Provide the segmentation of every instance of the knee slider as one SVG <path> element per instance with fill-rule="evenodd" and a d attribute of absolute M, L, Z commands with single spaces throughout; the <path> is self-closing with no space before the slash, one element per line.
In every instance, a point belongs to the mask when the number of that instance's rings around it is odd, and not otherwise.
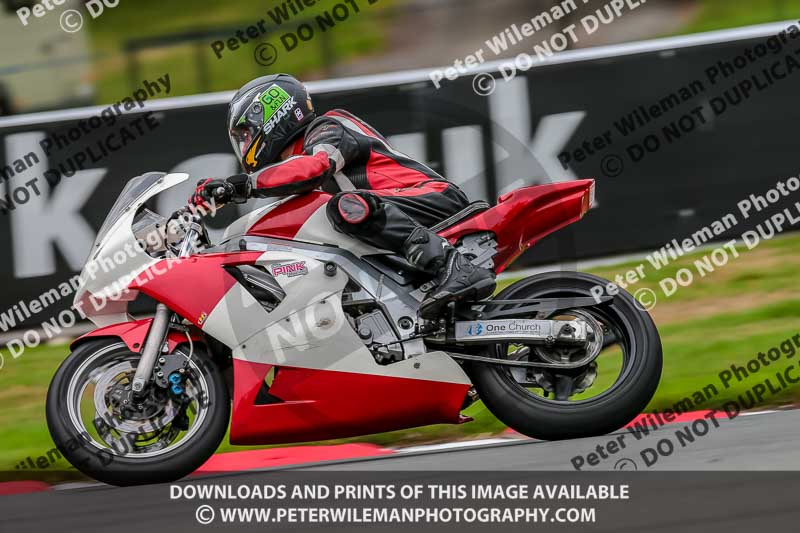
<path fill-rule="evenodd" d="M 337 209 L 339 214 L 343 221 L 349 224 L 359 224 L 368 219 L 372 211 L 370 204 L 361 195 L 350 193 L 340 195 L 337 201 Z"/>

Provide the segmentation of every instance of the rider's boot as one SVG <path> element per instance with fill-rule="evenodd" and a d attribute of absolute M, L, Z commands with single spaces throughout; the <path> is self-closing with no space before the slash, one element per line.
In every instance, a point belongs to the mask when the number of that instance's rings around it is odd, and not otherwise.
<path fill-rule="evenodd" d="M 434 275 L 433 288 L 422 303 L 419 313 L 422 318 L 429 319 L 437 318 L 449 302 L 465 300 L 475 301 L 490 297 L 496 286 L 494 273 L 487 269 L 477 267 L 450 245 L 448 241 L 427 228 L 419 227 L 405 241 L 403 251 L 408 261 L 419 268 Z"/>

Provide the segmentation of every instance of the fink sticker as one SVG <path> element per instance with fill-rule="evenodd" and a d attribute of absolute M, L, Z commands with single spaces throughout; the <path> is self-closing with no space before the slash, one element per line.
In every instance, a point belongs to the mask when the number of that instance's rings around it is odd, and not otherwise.
<path fill-rule="evenodd" d="M 273 276 L 285 275 L 288 277 L 293 277 L 307 274 L 308 270 L 305 261 L 293 262 L 295 263 L 272 265 L 271 270 Z"/>

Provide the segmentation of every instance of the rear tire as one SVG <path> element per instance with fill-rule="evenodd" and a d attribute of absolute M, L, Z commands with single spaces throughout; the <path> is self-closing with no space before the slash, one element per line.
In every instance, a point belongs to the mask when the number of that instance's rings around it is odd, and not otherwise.
<path fill-rule="evenodd" d="M 594 309 L 618 320 L 633 357 L 626 375 L 610 390 L 596 398 L 574 402 L 553 401 L 538 397 L 523 388 L 514 380 L 506 367 L 490 364 L 470 363 L 469 371 L 479 396 L 490 411 L 500 420 L 516 431 L 533 438 L 548 440 L 579 438 L 607 434 L 627 424 L 643 410 L 652 398 L 659 383 L 662 367 L 662 350 L 659 334 L 649 314 L 641 309 L 629 293 L 621 290 L 613 300 L 588 309 Z M 608 281 L 589 274 L 566 272 L 555 272 L 536 275 L 517 282 L 502 291 L 496 298 L 504 300 L 510 299 L 577 296 L 589 296 L 591 288 L 599 285 L 605 287 Z M 499 357 L 499 351 L 489 348 L 487 356 Z"/>
<path fill-rule="evenodd" d="M 230 398 L 223 376 L 202 346 L 195 344 L 191 371 L 199 374 L 196 380 L 205 384 L 208 401 L 199 427 L 193 433 L 184 433 L 183 439 L 166 447 L 163 452 L 157 451 L 144 457 L 137 457 L 133 454 L 121 455 L 109 447 L 104 448 L 90 428 L 79 428 L 68 407 L 71 401 L 70 384 L 84 375 L 91 376 L 91 366 L 86 360 L 115 362 L 129 360 L 139 355 L 132 354 L 125 344 L 116 339 L 101 339 L 82 344 L 65 359 L 55 374 L 48 391 L 46 406 L 46 415 L 49 431 L 57 447 L 64 457 L 81 472 L 99 481 L 120 486 L 170 482 L 188 475 L 204 463 L 217 449 L 227 430 L 230 413 Z M 78 410 L 80 420 L 84 411 L 97 412 L 85 407 Z M 76 381 L 72 388 L 84 386 Z"/>

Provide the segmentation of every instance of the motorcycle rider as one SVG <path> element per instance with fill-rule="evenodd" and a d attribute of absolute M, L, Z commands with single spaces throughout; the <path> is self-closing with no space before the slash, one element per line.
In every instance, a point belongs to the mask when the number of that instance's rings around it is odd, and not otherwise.
<path fill-rule="evenodd" d="M 319 188 L 334 195 L 327 204 L 327 216 L 335 229 L 378 248 L 403 254 L 411 264 L 433 276 L 433 287 L 421 304 L 420 317 L 435 318 L 447 303 L 468 298 L 475 300 L 489 297 L 495 289 L 494 272 L 475 266 L 444 239 L 428 228 L 465 208 L 469 201 L 461 190 L 428 167 L 393 149 L 384 137 L 368 124 L 346 111 L 337 109 L 317 117 L 307 88 L 294 77 L 284 74 L 259 77 L 243 86 L 229 104 L 228 131 L 233 148 L 245 172 L 225 179 L 208 179 L 199 183 L 190 203 L 203 205 L 212 198 L 219 203 L 245 203 L 249 197 L 270 197 L 300 194 Z"/>

